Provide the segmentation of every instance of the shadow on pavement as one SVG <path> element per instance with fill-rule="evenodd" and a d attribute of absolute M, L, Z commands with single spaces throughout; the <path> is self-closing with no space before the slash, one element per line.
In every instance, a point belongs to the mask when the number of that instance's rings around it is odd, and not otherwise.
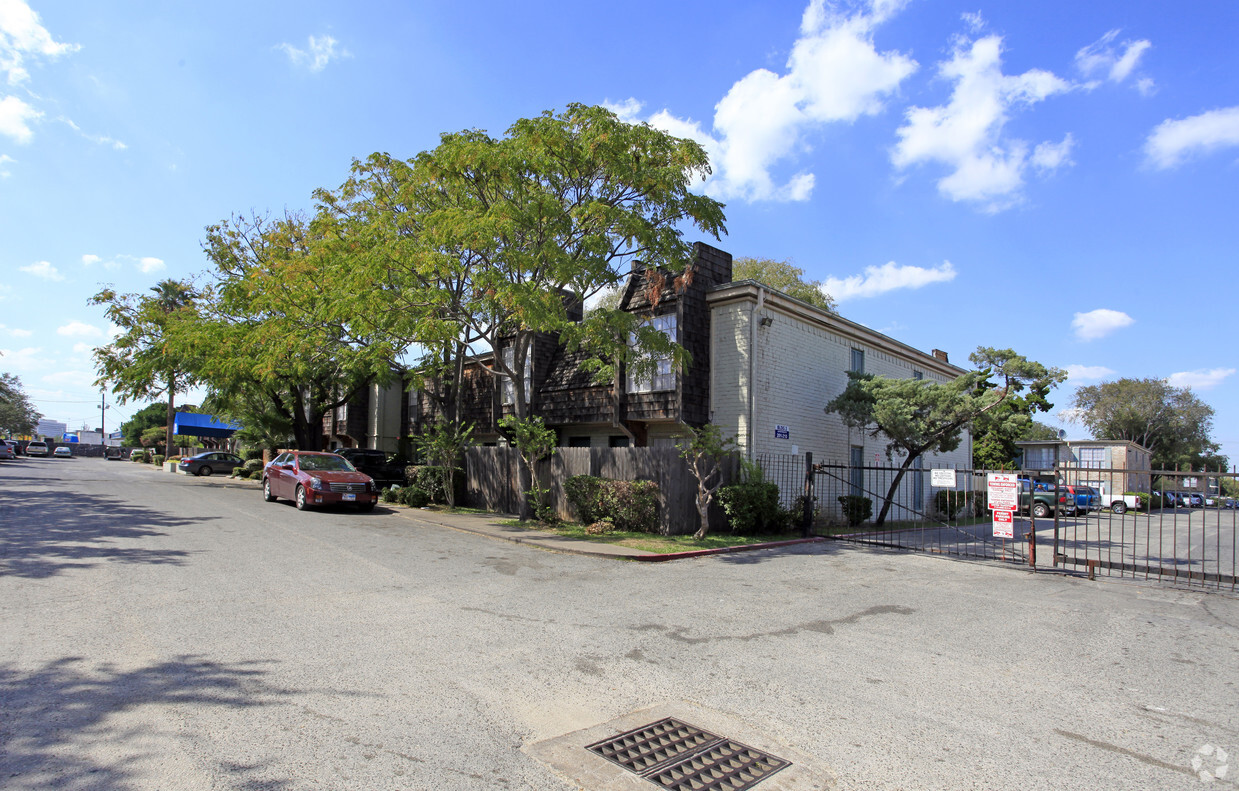
<path fill-rule="evenodd" d="M 128 737 L 144 744 L 151 734 L 142 729 L 117 727 L 108 721 L 112 716 L 144 706 L 178 707 L 208 705 L 232 707 L 255 707 L 281 703 L 293 692 L 268 685 L 263 679 L 266 672 L 259 662 L 216 663 L 190 655 L 123 672 L 107 665 L 89 667 L 82 657 L 66 657 L 29 672 L 0 664 L 0 758 L 0 785 L 27 788 L 74 788 L 110 791 L 132 788 L 136 779 L 130 765 L 142 752 L 142 746 L 123 747 Z M 89 744 L 103 745 L 107 754 L 118 756 L 108 763 L 87 754 Z M 288 786 L 285 781 L 264 779 L 261 788 L 278 789 Z M 234 766 L 238 773 L 261 771 L 261 766 Z M 237 788 L 253 787 L 240 778 Z"/>
<path fill-rule="evenodd" d="M 167 535 L 160 529 L 199 523 L 219 517 L 180 517 L 138 506 L 115 497 L 8 488 L 0 505 L 0 576 L 44 578 L 56 575 L 67 569 L 90 567 L 101 561 L 129 563 L 181 564 L 189 554 L 185 551 L 118 546 L 123 541 Z"/>

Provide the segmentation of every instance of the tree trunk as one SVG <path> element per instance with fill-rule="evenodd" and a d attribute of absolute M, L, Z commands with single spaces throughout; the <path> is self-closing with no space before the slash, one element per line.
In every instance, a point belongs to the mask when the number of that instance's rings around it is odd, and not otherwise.
<path fill-rule="evenodd" d="M 892 504 L 895 495 L 902 479 L 915 460 L 920 457 L 921 453 L 914 454 L 916 455 L 909 454 L 900 468 L 887 491 L 884 501 L 877 518 L 875 521 L 875 527 L 881 527 L 884 523 L 886 517 Z"/>
<path fill-rule="evenodd" d="M 169 456 L 173 455 L 172 451 L 175 411 L 174 407 L 175 385 L 175 376 L 169 373 L 167 388 L 168 401 L 166 417 L 167 421 L 165 439 L 165 455 Z"/>
<path fill-rule="evenodd" d="M 700 518 L 700 526 L 697 532 L 693 536 L 694 540 L 700 540 L 705 537 L 709 530 L 709 510 L 710 498 L 707 496 L 702 497 L 705 493 L 699 492 L 697 500 L 697 505 Z"/>

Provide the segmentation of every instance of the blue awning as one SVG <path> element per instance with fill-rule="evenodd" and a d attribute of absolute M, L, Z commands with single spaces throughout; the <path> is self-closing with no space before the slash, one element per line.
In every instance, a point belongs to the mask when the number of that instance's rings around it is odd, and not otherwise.
<path fill-rule="evenodd" d="M 201 437 L 227 438 L 242 427 L 239 423 L 228 421 L 223 421 L 213 415 L 195 413 L 175 412 L 173 433 L 177 435 L 187 435 Z"/>

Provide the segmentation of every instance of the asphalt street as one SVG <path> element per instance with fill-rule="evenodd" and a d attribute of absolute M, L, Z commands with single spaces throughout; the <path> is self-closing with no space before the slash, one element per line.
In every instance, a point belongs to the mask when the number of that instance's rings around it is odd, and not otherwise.
<path fill-rule="evenodd" d="M 669 713 L 792 762 L 755 789 L 1179 789 L 1234 786 L 1239 767 L 1239 598 L 1123 581 L 1093 581 L 984 563 L 826 543 L 653 564 L 554 553 L 447 529 L 404 509 L 297 511 L 288 503 L 265 504 L 255 485 L 159 473 L 144 465 L 88 459 L 0 461 L 0 789 L 586 789 L 655 788 L 584 749 L 591 739 Z"/>

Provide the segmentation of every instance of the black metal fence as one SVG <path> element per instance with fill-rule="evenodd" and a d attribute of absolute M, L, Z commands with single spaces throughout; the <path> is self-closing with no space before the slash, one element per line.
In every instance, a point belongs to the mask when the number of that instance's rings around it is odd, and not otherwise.
<path fill-rule="evenodd" d="M 828 462 L 814 464 L 808 455 L 758 457 L 766 479 L 779 484 L 785 507 L 811 502 L 813 532 L 855 543 L 1059 569 L 1235 592 L 1239 539 L 1239 473 L 1220 471 L 1195 472 L 1073 467 L 1011 471 L 922 468 Z M 987 501 L 988 476 L 993 472 L 1013 473 L 1031 489 L 1047 490 L 1032 497 L 1032 514 L 1027 494 L 1008 529 L 997 531 Z"/>

